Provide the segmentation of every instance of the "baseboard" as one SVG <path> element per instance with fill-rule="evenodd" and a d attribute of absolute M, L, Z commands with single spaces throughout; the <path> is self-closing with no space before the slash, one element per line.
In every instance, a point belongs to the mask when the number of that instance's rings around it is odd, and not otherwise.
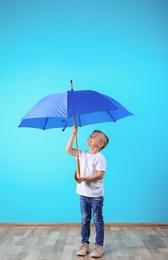
<path fill-rule="evenodd" d="M 53 223 L 22 223 L 18 222 L 20 223 L 0 223 L 0 227 L 45 227 L 80 227 L 81 225 L 81 223 L 61 223 L 63 222 L 57 223 L 59 222 Z M 115 223 L 112 222 L 108 223 L 104 223 L 105 228 L 108 227 L 164 227 L 168 228 L 168 223 Z M 93 222 L 92 224 L 91 222 L 91 226 L 94 226 Z"/>

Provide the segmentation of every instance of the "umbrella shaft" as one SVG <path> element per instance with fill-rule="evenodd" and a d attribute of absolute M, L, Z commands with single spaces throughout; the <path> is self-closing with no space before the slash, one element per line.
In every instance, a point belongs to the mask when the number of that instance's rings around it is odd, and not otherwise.
<path fill-rule="evenodd" d="M 78 177 L 80 177 L 80 165 L 79 158 L 78 147 L 78 143 L 77 132 L 76 134 L 76 155 L 77 163 Z M 74 125 L 76 128 L 76 118 L 74 115 Z"/>

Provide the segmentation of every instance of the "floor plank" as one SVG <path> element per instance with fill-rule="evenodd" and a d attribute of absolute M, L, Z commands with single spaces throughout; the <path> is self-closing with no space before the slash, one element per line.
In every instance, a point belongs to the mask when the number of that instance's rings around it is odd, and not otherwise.
<path fill-rule="evenodd" d="M 71 226 L 61 227 L 57 226 L 13 226 L 7 227 L 0 226 L 0 259 L 5 260 L 88 260 L 93 259 L 89 254 L 84 257 L 75 256 L 81 242 L 80 231 L 80 226 Z M 160 227 L 129 226 L 123 227 L 125 226 L 114 227 L 109 225 L 105 227 L 105 254 L 99 259 L 104 260 L 152 260 L 150 259 L 159 260 L 168 260 L 168 226 Z M 90 253 L 94 245 L 95 231 L 93 226 L 91 227 L 90 248 Z"/>

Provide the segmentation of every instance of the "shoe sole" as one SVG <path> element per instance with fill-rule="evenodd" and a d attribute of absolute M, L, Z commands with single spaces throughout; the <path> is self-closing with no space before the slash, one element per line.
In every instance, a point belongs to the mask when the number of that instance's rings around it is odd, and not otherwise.
<path fill-rule="evenodd" d="M 91 255 L 92 258 L 99 258 L 103 256 L 104 254 L 104 253 L 100 256 L 93 256 Z"/>
<path fill-rule="evenodd" d="M 89 251 L 85 254 L 76 253 L 77 256 L 83 256 L 83 257 L 87 255 L 89 252 Z"/>

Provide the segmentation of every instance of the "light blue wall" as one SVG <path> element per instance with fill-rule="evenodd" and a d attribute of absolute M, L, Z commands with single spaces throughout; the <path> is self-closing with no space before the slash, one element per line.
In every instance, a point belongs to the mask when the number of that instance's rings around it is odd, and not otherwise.
<path fill-rule="evenodd" d="M 38 100 L 49 94 L 69 90 L 69 80 L 73 80 L 75 90 L 90 89 L 98 91 L 113 97 L 123 104 L 134 113 L 136 117 L 129 117 L 114 123 L 109 123 L 79 128 L 79 148 L 87 149 L 86 140 L 92 129 L 100 129 L 107 133 L 110 139 L 108 147 L 102 152 L 106 157 L 108 166 L 104 181 L 105 190 L 104 221 L 109 222 L 168 222 L 168 164 L 167 160 L 168 150 L 168 98 L 168 58 L 167 1 L 137 1 L 103 1 L 97 0 L 73 1 L 6 1 L 0 2 L 0 112 L 1 118 L 0 141 L 0 222 L 80 222 L 80 216 L 78 196 L 75 192 L 75 183 L 73 179 L 73 173 L 76 167 L 75 159 L 65 152 L 65 147 L 72 129 L 68 129 L 64 132 L 59 129 L 44 131 L 26 128 L 18 129 L 21 118 Z"/>

